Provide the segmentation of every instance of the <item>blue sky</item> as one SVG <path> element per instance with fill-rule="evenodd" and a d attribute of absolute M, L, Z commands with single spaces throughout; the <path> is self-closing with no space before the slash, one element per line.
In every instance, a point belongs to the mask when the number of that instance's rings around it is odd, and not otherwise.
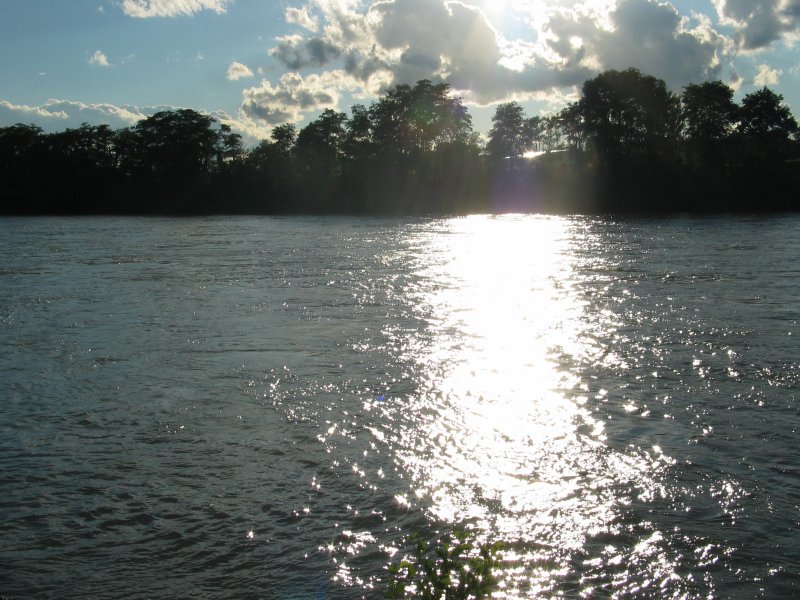
<path fill-rule="evenodd" d="M 52 132 L 85 122 L 123 127 L 166 107 L 187 107 L 210 113 L 253 141 L 267 136 L 274 125 L 291 121 L 301 127 L 327 107 L 347 112 L 354 103 L 368 104 L 390 85 L 427 79 L 448 81 L 469 107 L 476 129 L 485 134 L 497 103 L 519 100 L 530 115 L 551 112 L 576 99 L 581 83 L 604 69 L 634 67 L 663 79 L 677 92 L 687 83 L 719 79 L 734 87 L 739 97 L 766 84 L 783 96 L 797 118 L 800 114 L 800 0 L 457 0 L 285 0 L 274 2 L 258 0 L 1 0 L 0 11 L 0 126 L 33 122 Z"/>

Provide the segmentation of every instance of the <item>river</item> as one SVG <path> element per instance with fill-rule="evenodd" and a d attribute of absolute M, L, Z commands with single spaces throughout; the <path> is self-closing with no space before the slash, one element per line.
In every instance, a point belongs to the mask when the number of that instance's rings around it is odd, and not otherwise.
<path fill-rule="evenodd" d="M 778 598 L 800 596 L 800 469 L 796 442 L 800 420 L 800 220 L 797 216 L 622 219 L 508 215 L 437 219 L 264 218 L 5 218 L 0 225 L 0 594 L 20 598 L 382 598 L 389 565 L 407 552 L 407 536 L 468 527 L 481 539 L 508 542 L 497 598 Z"/>

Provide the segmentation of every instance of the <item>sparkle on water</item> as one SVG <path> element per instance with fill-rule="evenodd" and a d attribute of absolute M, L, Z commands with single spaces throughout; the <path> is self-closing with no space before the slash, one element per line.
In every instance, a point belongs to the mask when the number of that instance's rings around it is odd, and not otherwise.
<path fill-rule="evenodd" d="M 657 452 L 626 455 L 610 451 L 604 444 L 604 424 L 585 409 L 587 386 L 561 363 L 594 356 L 597 351 L 592 342 L 593 337 L 610 333 L 614 323 L 600 323 L 606 331 L 586 331 L 599 320 L 584 318 L 585 304 L 574 289 L 573 254 L 568 244 L 575 234 L 570 223 L 562 218 L 495 217 L 476 217 L 446 221 L 442 229 L 420 235 L 400 260 L 416 257 L 422 274 L 418 288 L 411 290 L 408 299 L 427 326 L 425 336 L 411 344 L 407 338 L 400 358 L 422 377 L 416 393 L 401 409 L 416 415 L 402 433 L 395 451 L 401 470 L 411 475 L 417 498 L 427 500 L 432 516 L 446 522 L 467 523 L 494 538 L 510 540 L 527 549 L 517 557 L 519 564 L 545 560 L 551 568 L 522 568 L 506 574 L 505 588 L 543 591 L 568 569 L 571 554 L 582 548 L 587 537 L 609 530 L 615 511 L 616 487 L 635 481 L 644 489 L 652 487 L 651 476 L 670 462 Z M 651 552 L 649 542 L 642 542 L 636 553 Z"/>
<path fill-rule="evenodd" d="M 7 395 L 0 420 L 4 501 L 2 593 L 62 596 L 68 564 L 75 595 L 117 597 L 136 584 L 145 596 L 373 598 L 385 587 L 387 562 L 402 559 L 411 531 L 432 539 L 442 530 L 469 527 L 483 540 L 508 542 L 497 597 L 699 598 L 736 596 L 792 597 L 797 591 L 796 391 L 799 386 L 796 219 L 620 220 L 505 215 L 433 220 L 350 219 L 19 220 L 0 231 L 0 252 L 5 258 L 0 381 Z"/>

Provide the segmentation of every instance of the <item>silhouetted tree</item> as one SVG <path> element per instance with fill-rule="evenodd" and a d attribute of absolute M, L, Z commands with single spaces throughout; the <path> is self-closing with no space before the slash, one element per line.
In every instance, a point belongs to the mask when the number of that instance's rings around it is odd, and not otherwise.
<path fill-rule="evenodd" d="M 742 101 L 741 108 L 739 112 L 740 118 L 739 130 L 742 135 L 768 143 L 783 143 L 795 138 L 798 133 L 798 125 L 789 108 L 783 104 L 783 96 L 779 95 L 765 87 L 760 90 L 746 95 Z"/>
<path fill-rule="evenodd" d="M 306 210 L 317 212 L 334 210 L 332 206 L 333 196 L 337 192 L 341 170 L 342 147 L 346 136 L 345 124 L 347 120 L 347 115 L 326 108 L 317 119 L 311 122 L 298 133 L 295 150 L 299 175 L 302 179 L 302 187 L 304 194 L 303 204 Z"/>
<path fill-rule="evenodd" d="M 27 125 L 19 123 L 18 124 L 0 129 L 0 182 L 2 182 L 3 208 L 4 212 L 48 212 L 44 202 L 42 187 L 45 181 L 46 158 L 43 130 L 34 124 Z"/>
<path fill-rule="evenodd" d="M 213 161 L 217 156 L 219 137 L 212 127 L 214 119 L 190 109 L 159 112 L 141 121 L 133 127 L 136 139 L 134 152 L 138 154 L 139 164 L 159 181 L 179 181 L 183 183 L 188 179 L 208 174 Z"/>
<path fill-rule="evenodd" d="M 498 105 L 492 118 L 493 125 L 488 134 L 487 152 L 495 160 L 519 157 L 528 149 L 532 140 L 525 134 L 530 134 L 532 138 L 535 134 L 531 126 L 526 127 L 526 123 L 523 106 L 516 102 L 511 102 Z"/>
<path fill-rule="evenodd" d="M 430 206 L 437 179 L 438 167 L 430 159 L 437 148 L 449 144 L 468 144 L 472 136 L 471 117 L 460 99 L 451 96 L 449 85 L 445 83 L 435 84 L 427 80 L 420 80 L 414 87 L 403 84 L 393 87 L 369 108 L 370 128 L 375 155 L 374 168 L 370 173 L 366 193 L 369 203 L 366 210 L 384 212 L 426 212 Z M 385 191 L 379 195 L 374 192 L 374 185 L 379 183 Z"/>
<path fill-rule="evenodd" d="M 43 132 L 42 128 L 34 124 L 27 125 L 19 123 L 12 126 L 0 128 L 0 158 L 2 158 L 2 163 L 0 167 L 5 169 L 15 164 L 26 161 L 30 153 L 41 143 Z"/>
<path fill-rule="evenodd" d="M 338 165 L 346 135 L 345 125 L 347 121 L 347 115 L 326 108 L 317 119 L 311 122 L 299 132 L 295 146 L 295 151 L 298 159 L 305 169 L 318 175 L 331 176 L 338 174 Z"/>
<path fill-rule="evenodd" d="M 575 150 L 583 150 L 585 143 L 585 128 L 583 124 L 580 107 L 577 102 L 572 102 L 559 112 L 558 117 L 562 133 L 563 139 L 568 149 Z"/>
<path fill-rule="evenodd" d="M 222 168 L 227 164 L 239 160 L 243 157 L 243 152 L 242 135 L 232 132 L 231 126 L 227 124 L 221 124 L 217 134 L 218 138 L 217 143 L 217 158 L 218 168 Z"/>
<path fill-rule="evenodd" d="M 352 162 L 360 162 L 373 157 L 375 150 L 375 145 L 373 141 L 370 116 L 370 112 L 364 105 L 356 104 L 351 109 L 351 117 L 345 122 L 346 131 L 346 135 L 341 147 L 345 160 Z"/>
<path fill-rule="evenodd" d="M 733 100 L 733 89 L 719 80 L 686 86 L 681 96 L 684 144 L 687 176 L 691 177 L 687 194 L 694 197 L 696 202 L 701 202 L 713 210 L 723 210 L 730 201 L 731 170 L 734 166 L 731 161 L 734 151 L 731 137 L 736 129 L 739 109 Z"/>
<path fill-rule="evenodd" d="M 634 68 L 623 71 L 607 71 L 584 83 L 578 109 L 587 136 L 603 155 L 649 153 L 663 156 L 675 150 L 681 126 L 679 98 L 667 90 L 665 82 L 648 75 L 644 75 Z"/>
<path fill-rule="evenodd" d="M 449 84 L 444 83 L 434 84 L 427 80 L 421 80 L 413 87 L 404 84 L 395 86 L 388 91 L 386 95 L 373 104 L 369 110 L 373 140 L 380 148 L 382 152 L 406 156 L 432 150 L 440 143 L 466 141 L 472 132 L 471 117 L 459 98 L 451 97 Z"/>
<path fill-rule="evenodd" d="M 685 87 L 681 97 L 682 111 L 685 127 L 685 135 L 690 141 L 700 143 L 714 142 L 724 140 L 732 134 L 737 121 L 738 111 L 737 107 L 733 100 L 733 89 L 719 80 L 697 84 L 691 84 Z"/>
<path fill-rule="evenodd" d="M 584 83 L 578 110 L 587 141 L 598 160 L 597 179 L 594 184 L 600 191 L 600 197 L 609 203 L 603 209 L 625 211 L 666 210 L 668 205 L 681 197 L 679 170 L 678 141 L 682 125 L 679 98 L 667 89 L 664 81 L 642 74 L 636 68 L 623 71 L 607 71 Z"/>
<path fill-rule="evenodd" d="M 541 119 L 540 137 L 542 148 L 545 152 L 551 152 L 564 149 L 566 135 L 563 122 L 559 114 L 545 117 Z"/>
<path fill-rule="evenodd" d="M 114 133 L 108 125 L 93 126 L 83 123 L 79 128 L 66 130 L 46 136 L 48 181 L 51 186 L 48 195 L 58 206 L 54 208 L 56 212 L 95 212 L 107 210 L 113 188 L 117 187 L 115 180 L 117 172 L 117 158 Z"/>
<path fill-rule="evenodd" d="M 254 198 L 252 202 L 257 211 L 273 213 L 284 213 L 296 210 L 296 199 L 298 182 L 295 170 L 294 147 L 297 137 L 296 127 L 292 124 L 282 124 L 272 129 L 269 140 L 263 140 L 254 148 L 247 153 L 244 162 L 251 181 L 248 185 Z"/>
<path fill-rule="evenodd" d="M 800 157 L 797 139 L 798 126 L 788 107 L 783 104 L 783 97 L 766 88 L 744 96 L 739 112 L 738 144 L 736 148 L 736 164 L 734 181 L 738 189 L 740 202 L 736 208 L 758 210 L 799 209 L 800 203 L 797 198 L 797 190 L 800 185 L 800 175 L 797 161 Z"/>
<path fill-rule="evenodd" d="M 299 132 L 293 124 L 278 125 L 267 139 L 248 151 L 229 125 L 192 110 L 162 111 L 125 130 L 86 124 L 49 135 L 33 124 L 0 128 L 0 210 L 5 213 L 61 213 L 248 212 L 269 213 L 328 212 L 417 214 L 486 211 L 633 211 L 800 210 L 800 129 L 781 96 L 766 88 L 746 95 L 739 107 L 732 101 L 733 91 L 721 81 L 687 85 L 679 99 L 662 81 L 632 69 L 604 72 L 584 84 L 580 100 L 549 116 L 526 117 L 520 104 L 512 102 L 497 106 L 485 156 L 467 110 L 446 84 L 423 80 L 414 85 L 395 85 L 369 107 L 354 105 L 350 116 L 327 109 Z M 521 156 L 532 147 L 549 151 L 532 161 Z"/>
<path fill-rule="evenodd" d="M 279 157 L 283 160 L 290 160 L 293 152 L 297 137 L 297 130 L 294 124 L 288 123 L 276 126 L 271 132 L 270 136 L 274 144 Z"/>
<path fill-rule="evenodd" d="M 722 175 L 729 161 L 730 139 L 736 127 L 739 111 L 733 100 L 733 89 L 719 81 L 686 85 L 681 98 L 687 154 L 690 169 L 698 173 L 703 172 L 714 171 L 713 178 Z"/>
<path fill-rule="evenodd" d="M 526 148 L 537 151 L 544 151 L 544 135 L 545 119 L 540 116 L 534 116 L 526 119 L 523 124 L 523 140 Z"/>
<path fill-rule="evenodd" d="M 351 115 L 345 124 L 346 131 L 345 138 L 341 145 L 342 159 L 342 193 L 339 199 L 339 205 L 342 211 L 360 213 L 366 211 L 367 196 L 374 193 L 373 187 L 377 188 L 378 184 L 373 178 L 377 146 L 373 140 L 372 131 L 372 126 L 369 109 L 365 105 L 357 104 L 351 108 Z"/>

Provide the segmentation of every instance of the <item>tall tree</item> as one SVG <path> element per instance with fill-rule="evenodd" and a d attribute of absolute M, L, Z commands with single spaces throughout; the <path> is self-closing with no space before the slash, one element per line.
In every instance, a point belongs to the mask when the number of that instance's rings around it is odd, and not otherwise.
<path fill-rule="evenodd" d="M 312 172 L 331 175 L 338 170 L 338 163 L 342 150 L 342 146 L 346 138 L 346 129 L 347 115 L 326 108 L 317 119 L 311 122 L 301 130 L 297 137 L 296 146 L 297 157 L 302 167 Z"/>
<path fill-rule="evenodd" d="M 342 145 L 342 150 L 344 155 L 347 160 L 352 162 L 364 160 L 372 156 L 374 151 L 369 110 L 363 105 L 357 104 L 351 107 L 351 115 L 345 124 L 346 128 L 346 132 L 345 139 Z"/>
<path fill-rule="evenodd" d="M 681 123 L 679 99 L 676 95 L 667 90 L 665 82 L 648 75 L 644 75 L 634 68 L 623 71 L 607 71 L 584 83 L 578 109 L 586 134 L 602 155 L 654 154 L 663 155 L 673 152 L 676 147 Z"/>
<path fill-rule="evenodd" d="M 219 136 L 212 126 L 216 119 L 189 109 L 159 112 L 139 122 L 133 129 L 136 136 L 135 143 L 140 167 L 162 182 L 176 182 L 207 174 L 218 154 Z"/>
<path fill-rule="evenodd" d="M 667 89 L 664 81 L 641 73 L 634 68 L 623 71 L 607 71 L 584 83 L 577 109 L 592 159 L 587 165 L 592 182 L 591 187 L 596 190 L 601 203 L 599 209 L 611 211 L 636 211 L 665 210 L 681 197 L 680 182 L 679 138 L 681 126 L 679 98 Z"/>
<path fill-rule="evenodd" d="M 733 90 L 723 82 L 713 81 L 696 84 L 691 84 L 685 87 L 681 97 L 687 165 L 688 169 L 698 177 L 693 186 L 719 189 L 719 181 L 730 168 L 731 138 L 737 123 L 738 109 L 733 100 Z"/>
<path fill-rule="evenodd" d="M 19 123 L 12 126 L 0 128 L 0 170 L 5 178 L 13 176 L 21 169 L 25 168 L 34 163 L 36 157 L 34 155 L 40 152 L 43 148 L 44 137 L 42 128 L 33 124 L 27 125 Z"/>
<path fill-rule="evenodd" d="M 702 143 L 717 141 L 725 139 L 732 133 L 736 123 L 738 110 L 733 100 L 733 89 L 719 80 L 697 84 L 691 84 L 686 86 L 681 97 L 682 111 L 685 127 L 685 135 L 689 140 Z"/>
<path fill-rule="evenodd" d="M 271 132 L 270 137 L 275 145 L 275 149 L 279 156 L 284 159 L 288 160 L 293 152 L 297 137 L 297 130 L 294 124 L 288 123 L 276 126 Z"/>
<path fill-rule="evenodd" d="M 800 157 L 800 142 L 798 138 L 798 125 L 789 108 L 783 104 L 783 97 L 765 87 L 744 97 L 741 104 L 739 129 L 737 138 L 735 178 L 742 208 L 762 210 L 798 210 L 797 190 L 800 185 L 800 173 L 796 162 Z"/>
<path fill-rule="evenodd" d="M 787 141 L 797 136 L 798 132 L 798 125 L 789 108 L 783 104 L 783 97 L 765 87 L 760 90 L 748 94 L 743 98 L 740 111 L 740 132 L 746 136 L 765 140 L 770 139 L 776 141 Z"/>
<path fill-rule="evenodd" d="M 515 101 L 498 105 L 492 118 L 492 127 L 489 133 L 489 140 L 487 144 L 487 150 L 491 157 L 496 160 L 521 156 L 527 148 L 525 115 L 522 106 Z"/>
<path fill-rule="evenodd" d="M 254 148 L 247 152 L 244 162 L 251 179 L 250 185 L 257 200 L 256 204 L 263 210 L 270 212 L 290 212 L 297 195 L 297 180 L 295 168 L 294 153 L 297 131 L 294 124 L 288 123 L 277 126 L 271 131 L 269 140 L 263 140 Z"/>
<path fill-rule="evenodd" d="M 404 84 L 393 86 L 387 94 L 372 105 L 369 112 L 374 141 L 384 152 L 404 156 L 414 155 L 432 150 L 440 143 L 466 142 L 472 133 L 471 117 L 460 99 L 451 96 L 449 84 L 444 83 L 434 84 L 428 80 L 421 80 L 413 87 Z"/>
<path fill-rule="evenodd" d="M 45 183 L 44 164 L 47 159 L 43 131 L 39 126 L 18 124 L 0 129 L 0 181 L 2 185 L 4 200 L 0 206 L 4 212 L 38 212 L 46 209 L 39 203 L 40 189 Z"/>
<path fill-rule="evenodd" d="M 523 124 L 523 132 L 522 134 L 524 146 L 532 150 L 541 151 L 545 151 L 544 139 L 545 119 L 540 116 L 534 116 L 526 119 Z"/>
<path fill-rule="evenodd" d="M 217 151 L 217 159 L 218 167 L 221 168 L 227 163 L 241 159 L 243 155 L 242 135 L 233 132 L 231 126 L 227 124 L 221 124 L 218 132 Z"/>
<path fill-rule="evenodd" d="M 584 129 L 579 104 L 576 102 L 571 102 L 563 109 L 558 114 L 558 118 L 562 131 L 563 136 L 568 148 L 576 150 L 583 149 L 585 141 Z"/>
<path fill-rule="evenodd" d="M 342 146 L 346 136 L 345 124 L 347 120 L 347 115 L 326 108 L 318 118 L 311 122 L 299 132 L 295 146 L 296 166 L 298 176 L 302 178 L 303 200 L 303 210 L 315 212 L 329 212 L 337 210 L 335 206 L 341 171 Z"/>

